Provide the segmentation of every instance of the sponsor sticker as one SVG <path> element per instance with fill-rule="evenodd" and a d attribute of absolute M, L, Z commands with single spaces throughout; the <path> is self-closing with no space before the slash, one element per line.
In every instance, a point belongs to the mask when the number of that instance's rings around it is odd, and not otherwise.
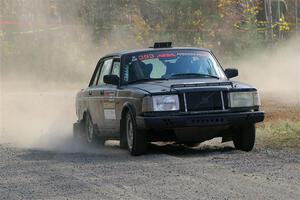
<path fill-rule="evenodd" d="M 205 53 L 199 52 L 181 52 L 176 54 L 179 56 L 201 56 L 205 55 Z"/>
<path fill-rule="evenodd" d="M 115 103 L 113 102 L 104 102 L 103 104 L 103 108 L 106 109 L 114 109 L 115 107 Z"/>
<path fill-rule="evenodd" d="M 178 55 L 175 53 L 160 53 L 158 54 L 143 54 L 138 56 L 138 60 L 142 61 L 145 60 L 157 58 L 170 58 L 175 57 Z"/>
<path fill-rule="evenodd" d="M 110 119 L 115 120 L 116 118 L 115 109 L 104 109 L 104 118 L 108 120 Z"/>
<path fill-rule="evenodd" d="M 104 92 L 103 96 L 106 97 L 114 97 L 115 95 L 115 91 L 104 91 Z"/>
<path fill-rule="evenodd" d="M 172 57 L 176 57 L 178 56 L 174 53 L 160 53 L 162 54 L 158 54 L 157 57 L 158 58 L 167 58 Z"/>
<path fill-rule="evenodd" d="M 104 101 L 107 102 L 114 102 L 115 99 L 113 98 L 116 96 L 116 92 L 114 91 L 104 91 L 103 96 L 105 97 Z"/>
<path fill-rule="evenodd" d="M 151 59 L 155 58 L 155 55 L 153 54 L 142 54 L 144 55 L 139 55 L 138 58 L 140 60 L 144 60 Z"/>

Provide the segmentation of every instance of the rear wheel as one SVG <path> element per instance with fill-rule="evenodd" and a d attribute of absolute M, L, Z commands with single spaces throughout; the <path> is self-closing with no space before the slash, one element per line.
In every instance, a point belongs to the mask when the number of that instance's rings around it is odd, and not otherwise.
<path fill-rule="evenodd" d="M 255 124 L 249 124 L 247 125 L 243 125 L 238 127 L 235 131 L 235 132 L 233 136 L 233 141 L 235 148 L 244 151 L 250 151 L 253 149 L 255 142 L 255 137 L 256 133 Z"/>
<path fill-rule="evenodd" d="M 96 133 L 97 130 L 94 124 L 93 123 L 91 118 L 90 115 L 87 115 L 85 119 L 85 131 L 84 136 L 85 134 L 85 139 L 86 143 L 90 144 L 94 144 L 98 143 L 98 139 Z"/>
<path fill-rule="evenodd" d="M 146 153 L 147 147 L 147 139 L 146 135 L 144 131 L 138 131 L 136 127 L 136 123 L 132 113 L 130 110 L 126 115 L 125 124 L 125 129 L 127 142 L 129 153 L 130 151 L 131 155 L 141 155 Z"/>

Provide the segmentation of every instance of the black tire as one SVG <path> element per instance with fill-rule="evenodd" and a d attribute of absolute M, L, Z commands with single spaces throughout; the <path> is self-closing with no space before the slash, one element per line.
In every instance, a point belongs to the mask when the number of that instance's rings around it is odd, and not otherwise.
<path fill-rule="evenodd" d="M 243 125 L 239 127 L 234 131 L 233 140 L 234 145 L 236 149 L 244 151 L 248 151 L 247 152 L 252 150 L 255 144 L 255 139 L 256 131 L 255 124 L 249 124 L 247 125 Z"/>
<path fill-rule="evenodd" d="M 198 142 L 185 142 L 184 145 L 188 147 L 196 147 L 200 145 L 202 143 Z"/>
<path fill-rule="evenodd" d="M 120 148 L 123 149 L 128 149 L 127 139 L 126 132 L 126 120 L 125 118 L 121 120 L 120 136 Z"/>
<path fill-rule="evenodd" d="M 99 140 L 97 136 L 97 129 L 95 125 L 94 125 L 92 120 L 90 116 L 91 115 L 86 115 L 84 122 L 85 122 L 84 125 L 84 134 L 85 142 L 88 144 L 95 144 L 99 143 Z"/>
<path fill-rule="evenodd" d="M 127 141 L 128 149 L 130 153 L 130 154 L 135 156 L 145 154 L 147 150 L 147 137 L 145 132 L 143 131 L 138 131 L 137 128 L 135 119 L 131 111 L 128 111 L 125 118 L 125 129 Z"/>

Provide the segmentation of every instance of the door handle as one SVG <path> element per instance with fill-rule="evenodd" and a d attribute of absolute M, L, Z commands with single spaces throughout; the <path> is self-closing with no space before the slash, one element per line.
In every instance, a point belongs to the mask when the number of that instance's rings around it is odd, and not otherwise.
<path fill-rule="evenodd" d="M 102 91 L 104 90 L 100 91 L 100 95 L 104 95 L 104 91 Z"/>
<path fill-rule="evenodd" d="M 87 93 L 91 96 L 92 95 L 92 91 L 90 91 Z"/>

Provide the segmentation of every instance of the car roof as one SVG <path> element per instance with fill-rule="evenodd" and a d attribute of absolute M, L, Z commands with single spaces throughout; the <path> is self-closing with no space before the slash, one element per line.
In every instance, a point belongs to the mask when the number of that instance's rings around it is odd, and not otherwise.
<path fill-rule="evenodd" d="M 103 57 L 103 58 L 108 57 L 120 57 L 124 55 L 135 53 L 150 52 L 160 51 L 173 50 L 190 50 L 205 51 L 210 52 L 210 50 L 208 49 L 203 48 L 189 47 L 172 47 L 168 48 L 146 48 L 142 49 L 124 50 L 108 54 Z"/>

